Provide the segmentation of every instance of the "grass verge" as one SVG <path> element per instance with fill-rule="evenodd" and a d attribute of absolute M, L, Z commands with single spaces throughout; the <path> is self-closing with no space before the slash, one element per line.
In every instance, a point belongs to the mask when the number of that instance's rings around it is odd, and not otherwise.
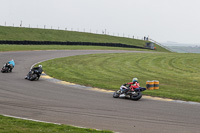
<path fill-rule="evenodd" d="M 100 46 L 76 46 L 70 45 L 66 46 L 62 45 L 0 45 L 0 51 L 19 51 L 36 50 L 122 50 L 139 51 L 154 51 L 152 50 L 145 49 L 131 48 L 114 47 Z"/>
<path fill-rule="evenodd" d="M 200 82 L 200 54 L 189 54 L 167 53 L 120 53 L 118 54 L 103 54 L 85 55 L 69 57 L 56 59 L 47 61 L 42 63 L 45 73 L 55 78 L 67 81 L 84 85 L 107 89 L 115 90 L 119 89 L 120 85 L 127 82 L 131 81 L 133 77 L 139 78 L 140 85 L 144 87 L 146 86 L 146 80 L 160 80 L 160 89 L 158 90 L 145 91 L 144 94 L 148 95 L 189 101 L 193 101 L 200 102 Z"/>
<path fill-rule="evenodd" d="M 101 131 L 93 129 L 79 128 L 66 125 L 58 125 L 49 123 L 37 122 L 27 120 L 23 120 L 9 117 L 7 117 L 0 115 L 0 132 L 3 133 L 112 133 L 111 131 L 107 131 L 103 130 Z"/>
<path fill-rule="evenodd" d="M 0 40 L 7 40 L 22 41 L 26 40 L 33 41 L 55 41 L 64 42 L 68 41 L 73 42 L 85 42 L 104 43 L 120 43 L 130 45 L 144 47 L 147 41 L 136 39 L 121 37 L 119 37 L 108 35 L 97 34 L 80 32 L 72 31 L 56 30 L 46 29 L 28 28 L 10 27 L 0 26 Z M 156 46 L 157 51 L 164 52 L 169 52 L 169 51 L 157 45 Z"/>

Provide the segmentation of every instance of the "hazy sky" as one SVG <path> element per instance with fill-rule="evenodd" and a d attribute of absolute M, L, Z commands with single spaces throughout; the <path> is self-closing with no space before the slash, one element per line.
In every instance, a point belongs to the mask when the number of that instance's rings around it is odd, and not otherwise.
<path fill-rule="evenodd" d="M 44 24 L 46 28 L 56 28 L 63 29 L 84 31 L 96 33 L 102 33 L 102 31 L 105 31 L 111 35 L 116 35 L 132 37 L 134 34 L 135 38 L 141 38 L 144 36 L 148 36 L 153 39 L 159 42 L 165 42 L 170 41 L 182 43 L 195 43 L 200 44 L 200 0 L 0 0 L 0 25 L 4 25 L 13 26 L 11 25 L 19 26 L 22 20 L 22 26 L 29 27 L 29 25 L 36 28 L 37 27 L 44 28 Z"/>

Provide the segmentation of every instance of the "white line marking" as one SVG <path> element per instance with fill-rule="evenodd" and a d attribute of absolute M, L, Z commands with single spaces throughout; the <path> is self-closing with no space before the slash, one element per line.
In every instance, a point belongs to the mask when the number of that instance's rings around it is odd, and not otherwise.
<path fill-rule="evenodd" d="M 7 115 L 3 114 L 3 116 L 15 118 L 20 119 L 33 121 L 37 122 L 48 123 L 59 125 L 61 125 L 61 123 L 56 123 L 44 121 L 32 119 L 21 117 L 14 116 L 10 115 Z"/>
<path fill-rule="evenodd" d="M 57 123 L 44 121 L 32 119 L 21 117 L 20 117 L 9 115 L 2 114 L 3 116 L 8 117 L 15 118 L 19 119 L 32 121 L 37 122 L 47 123 L 59 125 L 63 125 L 60 123 Z M 86 127 L 76 126 L 74 125 L 70 125 L 68 126 L 78 127 L 76 128 L 80 128 L 89 129 Z M 95 130 L 101 131 L 103 130 L 97 129 L 92 128 Z M 62 124 L 64 125 L 66 125 L 66 124 Z M 116 133 L 117 133 L 117 132 L 116 131 Z"/>

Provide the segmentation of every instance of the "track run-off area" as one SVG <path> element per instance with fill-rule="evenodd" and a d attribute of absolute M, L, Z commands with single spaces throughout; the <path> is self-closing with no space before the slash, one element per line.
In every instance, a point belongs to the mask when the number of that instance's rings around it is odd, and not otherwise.
<path fill-rule="evenodd" d="M 12 73 L 0 73 L 0 114 L 13 116 L 37 120 L 64 124 L 90 128 L 111 130 L 115 132 L 133 133 L 134 132 L 161 133 L 199 133 L 200 129 L 200 104 L 190 104 L 186 102 L 173 102 L 166 100 L 155 100 L 144 96 L 141 100 L 137 101 L 122 98 L 116 99 L 112 98 L 112 93 L 101 91 L 95 91 L 91 89 L 84 88 L 83 86 L 73 85 L 59 84 L 46 79 L 47 78 L 42 78 L 38 81 L 28 81 L 24 79 L 25 76 L 28 72 L 33 64 L 50 59 L 62 57 L 100 53 L 112 53 L 133 52 L 138 53 L 143 51 L 116 51 L 108 50 L 110 51 L 96 50 L 54 50 L 50 51 L 32 51 L 10 52 L 0 52 L 0 64 L 2 65 L 11 59 L 15 60 L 16 65 Z"/>

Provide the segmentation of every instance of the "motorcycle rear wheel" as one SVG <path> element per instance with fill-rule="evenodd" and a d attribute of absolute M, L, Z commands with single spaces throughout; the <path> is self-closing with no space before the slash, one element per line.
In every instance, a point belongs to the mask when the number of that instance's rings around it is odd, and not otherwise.
<path fill-rule="evenodd" d="M 137 95 L 134 94 L 130 95 L 130 99 L 137 101 L 138 100 L 142 97 L 142 93 L 141 92 L 137 92 Z"/>

